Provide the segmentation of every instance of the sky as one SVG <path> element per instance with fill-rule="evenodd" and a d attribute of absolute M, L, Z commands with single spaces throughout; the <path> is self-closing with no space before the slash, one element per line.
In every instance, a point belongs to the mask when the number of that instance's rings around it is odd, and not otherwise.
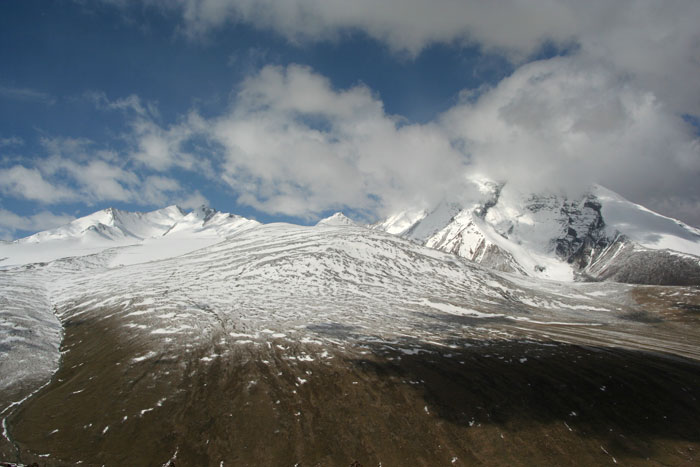
<path fill-rule="evenodd" d="M 106 207 L 146 211 L 177 204 L 188 210 L 203 204 L 264 222 L 281 221 L 308 224 L 339 210 L 368 223 L 404 209 L 429 208 L 444 200 L 465 202 L 473 190 L 469 180 L 477 176 L 501 181 L 528 192 L 554 192 L 576 197 L 596 182 L 656 211 L 700 227 L 700 6 L 698 0 L 588 0 L 491 0 L 140 0 L 6 0 L 0 3 L 0 239 L 10 240 L 56 226 Z"/>

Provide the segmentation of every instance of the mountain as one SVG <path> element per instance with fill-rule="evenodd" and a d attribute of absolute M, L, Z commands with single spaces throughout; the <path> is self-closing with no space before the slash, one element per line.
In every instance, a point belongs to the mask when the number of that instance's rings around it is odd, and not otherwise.
<path fill-rule="evenodd" d="M 338 212 L 330 216 L 319 221 L 316 225 L 319 226 L 356 226 L 356 223 L 350 219 L 340 212 Z"/>
<path fill-rule="evenodd" d="M 105 240 L 118 242 L 125 241 L 141 240 L 145 238 L 162 235 L 176 222 L 184 217 L 186 213 L 177 206 L 171 206 L 166 208 L 147 213 L 122 211 L 114 208 L 108 208 L 75 220 L 64 226 L 35 234 L 17 241 L 20 244 L 30 244 L 71 239 L 85 239 L 86 241 Z"/>
<path fill-rule="evenodd" d="M 257 222 L 235 215 L 224 213 L 202 206 L 188 213 L 176 205 L 150 212 L 130 212 L 109 208 L 75 220 L 66 225 L 11 242 L 0 244 L 0 267 L 52 261 L 63 257 L 84 256 L 98 253 L 106 249 L 120 247 L 113 256 L 113 261 L 124 265 L 134 261 L 140 262 L 178 255 L 216 243 L 237 232 L 258 225 Z"/>
<path fill-rule="evenodd" d="M 609 282 L 557 282 L 491 268 L 383 231 L 352 224 L 338 213 L 316 226 L 260 223 L 202 208 L 189 213 L 169 208 L 151 213 L 97 213 L 38 237 L 5 245 L 17 263 L 33 254 L 30 246 L 53 245 L 55 259 L 0 268 L 0 460 L 19 464 L 62 465 L 428 465 L 527 465 L 612 463 L 694 464 L 700 448 L 700 329 L 697 316 L 700 292 L 696 287 L 647 287 Z M 421 236 L 464 211 L 446 204 L 411 231 Z M 473 217 L 489 226 L 488 215 Z M 108 233 L 94 237 L 92 227 Z"/>
<path fill-rule="evenodd" d="M 423 245 L 453 253 L 501 271 L 556 280 L 607 280 L 643 284 L 678 285 L 700 285 L 700 231 L 677 220 L 663 216 L 631 202 L 602 186 L 594 186 L 579 199 L 568 199 L 562 195 L 522 193 L 510 186 L 482 180 L 478 182 L 481 198 L 471 203 L 441 203 L 430 211 L 406 211 L 397 213 L 371 227 L 402 236 Z"/>

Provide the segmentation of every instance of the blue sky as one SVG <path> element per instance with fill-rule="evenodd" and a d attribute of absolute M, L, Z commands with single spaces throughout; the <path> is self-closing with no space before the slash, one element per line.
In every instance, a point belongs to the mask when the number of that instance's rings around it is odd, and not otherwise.
<path fill-rule="evenodd" d="M 400 209 L 429 206 L 447 198 L 464 201 L 470 192 L 464 177 L 478 175 L 522 185 L 523 189 L 580 193 L 591 183 L 600 183 L 658 211 L 700 226 L 700 153 L 696 121 L 700 113 L 698 2 L 673 1 L 663 12 L 633 0 L 611 7 L 597 0 L 585 6 L 537 0 L 527 7 L 505 0 L 486 6 L 479 2 L 359 1 L 350 10 L 344 2 L 307 0 L 249 2 L 216 0 L 9 1 L 0 4 L 0 238 L 18 238 L 109 206 L 132 210 L 149 210 L 176 203 L 189 208 L 201 204 L 265 221 L 279 220 L 308 223 L 337 210 L 370 221 Z"/>

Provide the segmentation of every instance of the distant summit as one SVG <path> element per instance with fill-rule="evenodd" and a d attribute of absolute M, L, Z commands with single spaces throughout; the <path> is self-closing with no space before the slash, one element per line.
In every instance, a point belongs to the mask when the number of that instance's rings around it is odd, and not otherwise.
<path fill-rule="evenodd" d="M 205 223 L 211 219 L 211 218 L 219 212 L 205 205 L 201 205 L 190 213 L 190 217 L 201 220 Z"/>
<path fill-rule="evenodd" d="M 337 212 L 331 216 L 330 216 L 319 221 L 316 225 L 319 226 L 357 226 L 357 224 L 347 217 L 341 212 Z"/>
<path fill-rule="evenodd" d="M 125 247 L 150 246 L 144 257 L 152 260 L 175 254 L 179 254 L 219 242 L 237 232 L 259 225 L 257 221 L 250 220 L 239 216 L 220 212 L 206 206 L 200 206 L 189 213 L 178 206 L 173 205 L 165 208 L 149 212 L 132 212 L 109 208 L 94 213 L 75 220 L 65 225 L 10 242 L 0 244 L 0 266 L 8 266 L 40 262 L 46 262 L 69 256 L 83 256 L 97 253 L 109 248 Z M 137 261 L 135 256 L 126 262 Z"/>
<path fill-rule="evenodd" d="M 608 280 L 631 283 L 667 285 L 700 285 L 700 231 L 677 220 L 663 216 L 630 201 L 602 186 L 594 185 L 581 198 L 569 199 L 563 196 L 544 193 L 522 193 L 513 187 L 484 180 L 475 180 L 481 191 L 481 199 L 461 204 L 442 202 L 428 210 L 410 210 L 398 212 L 371 227 L 401 236 L 423 245 L 461 256 L 491 268 L 511 273 L 557 280 Z"/>
<path fill-rule="evenodd" d="M 610 281 L 640 284 L 669 285 L 700 285 L 700 230 L 631 202 L 601 186 L 592 186 L 587 193 L 575 199 L 549 193 L 523 193 L 510 186 L 482 180 L 476 182 L 480 189 L 480 199 L 459 203 L 443 201 L 429 209 L 415 209 L 398 212 L 369 228 L 400 236 L 421 245 L 465 258 L 502 272 L 560 281 Z M 64 257 L 91 255 L 112 249 L 110 264 L 118 265 L 157 260 L 187 253 L 213 245 L 247 230 L 260 226 L 259 222 L 201 206 L 189 212 L 174 205 L 150 212 L 131 212 L 108 208 L 75 220 L 63 226 L 8 243 L 0 243 L 0 267 L 52 261 Z M 347 227 L 364 228 L 338 212 L 316 223 L 320 227 Z"/>

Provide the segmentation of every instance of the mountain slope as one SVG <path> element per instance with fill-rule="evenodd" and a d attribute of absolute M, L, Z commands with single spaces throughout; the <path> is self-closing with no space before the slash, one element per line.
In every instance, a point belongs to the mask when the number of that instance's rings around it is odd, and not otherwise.
<path fill-rule="evenodd" d="M 591 465 L 610 461 L 611 454 L 629 464 L 650 457 L 671 465 L 694 459 L 686 447 L 700 448 L 697 329 L 692 311 L 700 302 L 700 292 L 690 288 L 670 288 L 658 291 L 615 283 L 562 283 L 500 272 L 396 236 L 345 223 L 307 227 L 284 224 L 253 225 L 235 231 L 219 242 L 184 254 L 147 262 L 149 243 L 107 249 L 95 254 L 6 269 L 0 279 L 15 302 L 12 314 L 0 308 L 7 336 L 29 308 L 44 316 L 29 326 L 41 340 L 51 345 L 57 316 L 64 332 L 59 355 L 56 349 L 18 395 L 11 383 L 30 380 L 21 365 L 5 365 L 11 392 L 0 390 L 0 415 L 4 438 L 0 438 L 0 458 L 51 465 L 162 465 L 170 460 L 179 465 L 347 465 L 356 460 L 367 465 L 405 465 L 418 459 L 422 465 L 484 464 L 492 460 L 494 450 L 511 465 L 563 464 L 573 455 Z M 11 363 L 31 354 L 33 334 L 16 332 L 3 357 Z M 122 251 L 132 251 L 136 259 L 130 265 L 113 264 Z M 202 209 L 192 215 L 195 226 L 217 217 Z M 41 284 L 41 299 L 33 302 L 24 297 L 33 284 Z M 46 386 L 25 400 L 26 394 L 46 382 Z M 562 448 L 553 454 L 550 442 Z"/>
<path fill-rule="evenodd" d="M 581 272 L 582 278 L 590 280 L 611 280 L 625 283 L 655 285 L 683 285 L 688 286 L 700 284 L 700 258 L 668 249 L 659 250 L 644 247 L 621 234 L 614 241 L 598 252 L 594 253 L 590 262 Z"/>
<path fill-rule="evenodd" d="M 340 226 L 344 225 L 349 226 L 355 226 L 356 224 L 350 219 L 340 212 L 338 212 L 328 217 L 323 219 L 322 219 L 315 225 L 320 226 Z"/>
<path fill-rule="evenodd" d="M 611 191 L 596 185 L 583 197 L 573 200 L 555 195 L 524 194 L 508 186 L 479 181 L 483 199 L 470 203 L 447 205 L 443 203 L 432 211 L 398 213 L 372 227 L 400 235 L 430 247 L 453 253 L 502 271 L 558 280 L 588 279 L 593 280 L 614 280 L 650 284 L 700 284 L 700 231 L 681 222 L 658 214 L 628 201 Z M 617 241 L 630 244 L 623 256 L 602 255 Z M 643 263 L 647 266 L 646 272 L 638 274 L 633 270 Z M 683 254 L 684 261 L 670 261 Z"/>
<path fill-rule="evenodd" d="M 128 333 L 129 339 L 157 353 L 207 342 L 220 333 L 246 341 L 264 339 L 274 335 L 323 342 L 333 337 L 335 323 L 351 324 L 353 338 L 391 340 L 407 335 L 434 342 L 449 340 L 452 330 L 434 324 L 446 320 L 480 323 L 480 327 L 453 329 L 461 336 L 481 337 L 492 324 L 503 330 L 505 322 L 521 328 L 551 324 L 577 328 L 577 333 L 614 324 L 632 328 L 625 315 L 630 312 L 628 304 L 617 296 L 627 291 L 613 288 L 602 294 L 598 285 L 547 283 L 537 279 L 502 274 L 441 251 L 424 247 L 390 234 L 345 224 L 307 227 L 284 224 L 257 225 L 236 231 L 229 238 L 184 254 L 169 249 L 168 257 L 152 260 L 159 255 L 148 251 L 152 243 L 106 249 L 94 255 L 65 258 L 43 265 L 31 265 L 4 271 L 9 295 L 27 306 L 27 312 L 40 314 L 52 333 L 54 311 L 65 325 L 75 320 L 101 322 L 108 316 L 111 324 Z M 37 284 L 34 294 L 46 303 L 39 307 L 11 290 L 20 276 Z M 8 314 L 9 306 L 2 314 L 7 323 L 15 323 L 23 309 Z M 6 340 L 9 344 L 19 327 L 10 324 Z M 24 347 L 14 345 L 6 357 L 16 362 L 13 352 Z M 19 379 L 7 372 L 6 379 Z"/>
<path fill-rule="evenodd" d="M 72 239 L 83 239 L 87 241 L 99 239 L 116 241 L 123 240 L 138 240 L 163 234 L 176 222 L 186 214 L 178 206 L 170 206 L 166 208 L 146 213 L 121 211 L 112 207 L 75 220 L 64 226 L 35 234 L 17 241 L 20 244 L 33 244 L 42 242 Z"/>
<path fill-rule="evenodd" d="M 130 212 L 109 208 L 75 220 L 66 225 L 11 242 L 0 244 L 0 267 L 51 261 L 64 257 L 83 256 L 98 253 L 106 249 L 119 247 L 118 253 L 113 259 L 113 264 L 127 264 L 175 256 L 213 244 L 240 230 L 253 227 L 259 223 L 238 216 L 219 212 L 203 206 L 187 213 L 176 205 L 150 212 Z M 129 249 L 121 248 L 127 246 L 133 247 Z"/>

